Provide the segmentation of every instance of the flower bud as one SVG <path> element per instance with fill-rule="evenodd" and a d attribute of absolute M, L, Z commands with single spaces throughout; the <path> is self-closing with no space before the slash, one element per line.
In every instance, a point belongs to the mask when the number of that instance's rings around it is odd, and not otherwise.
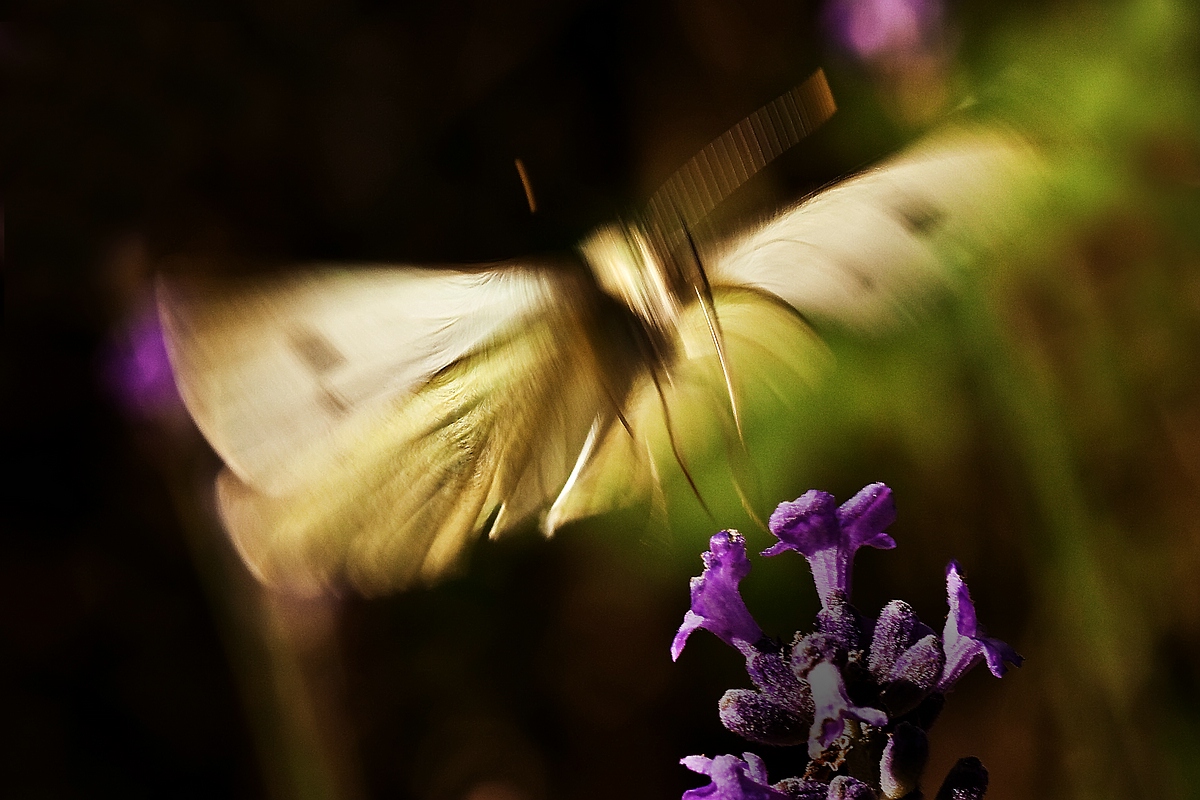
<path fill-rule="evenodd" d="M 783 746 L 802 744 L 807 741 L 812 720 L 811 714 L 807 719 L 799 714 L 774 703 L 758 692 L 742 689 L 732 689 L 725 693 L 719 703 L 719 714 L 722 724 L 730 731 L 746 739 L 764 744 Z"/>
<path fill-rule="evenodd" d="M 905 722 L 898 724 L 889 738 L 880 763 L 880 786 L 885 797 L 892 800 L 903 797 L 914 790 L 927 761 L 929 752 L 927 737 L 924 731 Z"/>

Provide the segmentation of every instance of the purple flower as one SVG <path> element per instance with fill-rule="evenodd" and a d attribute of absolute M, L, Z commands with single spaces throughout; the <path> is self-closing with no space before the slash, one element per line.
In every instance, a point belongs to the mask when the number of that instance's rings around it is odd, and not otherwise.
<path fill-rule="evenodd" d="M 813 702 L 809 684 L 797 676 L 791 664 L 777 651 L 761 650 L 744 644 L 739 646 L 747 658 L 747 670 L 758 690 L 733 689 L 726 692 L 719 704 L 720 719 L 727 729 L 751 741 L 775 745 L 796 745 L 806 742 L 813 719 Z"/>
<path fill-rule="evenodd" d="M 935 35 L 941 21 L 941 3 L 936 0 L 836 0 L 829 5 L 826 14 L 826 24 L 838 41 L 860 58 L 869 59 L 890 53 L 915 54 Z"/>
<path fill-rule="evenodd" d="M 705 565 L 702 575 L 692 579 L 690 584 L 691 608 L 686 614 L 671 647 L 672 660 L 677 660 L 690 634 L 699 627 L 710 631 L 728 644 L 736 647 L 739 641 L 752 645 L 764 638 L 764 634 L 752 617 L 738 591 L 739 581 L 749 573 L 750 566 L 743 537 L 735 531 L 721 531 L 711 538 L 709 551 L 701 555 Z"/>
<path fill-rule="evenodd" d="M 169 360 L 163 333 L 157 311 L 153 305 L 149 305 L 136 315 L 109 345 L 103 359 L 102 366 L 107 384 L 127 410 L 146 417 L 160 416 L 179 410 L 182 406 Z"/>
<path fill-rule="evenodd" d="M 941 643 L 932 630 L 920 622 L 912 608 L 902 601 L 896 600 L 885 606 L 876 622 L 868 658 L 868 667 L 877 684 L 881 687 L 881 699 L 885 707 L 894 715 L 905 713 L 915 707 L 939 681 L 945 661 Z"/>
<path fill-rule="evenodd" d="M 812 668 L 808 675 L 814 703 L 814 719 L 809 738 L 809 755 L 815 759 L 828 746 L 843 733 L 846 719 L 856 719 L 869 725 L 881 727 L 887 724 L 888 719 L 885 713 L 876 709 L 854 705 L 848 697 L 841 673 L 834 664 L 824 661 Z"/>
<path fill-rule="evenodd" d="M 732 755 L 720 755 L 710 759 L 699 755 L 685 757 L 680 763 L 695 772 L 708 776 L 711 782 L 706 786 L 688 790 L 682 796 L 682 800 L 789 800 L 789 795 L 769 785 L 765 765 L 760 757 L 752 753 L 743 753 L 744 760 Z"/>
<path fill-rule="evenodd" d="M 763 634 L 739 594 L 739 583 L 750 571 L 745 541 L 736 531 L 722 531 L 711 538 L 703 573 L 691 581 L 691 603 L 672 645 L 672 657 L 677 659 L 692 631 L 704 627 L 743 654 L 754 689 L 729 689 L 719 701 L 719 716 L 726 729 L 748 740 L 775 746 L 806 745 L 811 761 L 803 774 L 769 785 L 764 762 L 753 754 L 685 758 L 681 763 L 710 778 L 708 785 L 687 791 L 682 800 L 894 800 L 919 794 L 918 783 L 929 756 L 927 731 L 942 709 L 946 690 L 974 664 L 984 659 L 995 676 L 1023 660 L 1007 644 L 984 636 L 958 564 L 952 560 L 946 570 L 949 612 L 942 635 L 922 623 L 911 606 L 897 599 L 887 604 L 876 619 L 864 616 L 849 602 L 852 565 L 857 548 L 868 545 L 888 550 L 896 544 L 883 530 L 896 519 L 890 489 L 873 483 L 838 508 L 832 495 L 813 490 L 791 503 L 782 503 L 770 519 L 770 530 L 780 541 L 762 555 L 771 556 L 792 548 L 808 559 L 821 601 L 813 632 L 795 635 L 787 647 Z M 982 800 L 988 776 L 977 759 L 962 759 L 951 772 L 934 800 Z"/>
<path fill-rule="evenodd" d="M 986 637 L 977 621 L 974 606 L 957 561 L 951 560 L 947 567 L 946 578 L 949 611 L 943 632 L 942 643 L 945 656 L 945 664 L 936 688 L 940 691 L 945 691 L 954 685 L 981 657 L 986 659 L 989 670 L 995 677 L 1000 677 L 1006 672 L 1005 661 L 1020 666 L 1023 660 L 1009 645 L 997 639 Z"/>
<path fill-rule="evenodd" d="M 862 545 L 891 550 L 896 542 L 882 531 L 895 520 L 896 513 L 891 491 L 885 484 L 878 483 L 867 486 L 839 508 L 833 495 L 812 489 L 793 502 L 781 503 L 770 517 L 769 529 L 781 541 L 764 552 L 763 556 L 773 556 L 790 549 L 800 552 L 809 562 L 822 604 L 827 606 L 833 593 L 840 592 L 848 598 L 850 592 L 851 569 L 855 553 Z"/>

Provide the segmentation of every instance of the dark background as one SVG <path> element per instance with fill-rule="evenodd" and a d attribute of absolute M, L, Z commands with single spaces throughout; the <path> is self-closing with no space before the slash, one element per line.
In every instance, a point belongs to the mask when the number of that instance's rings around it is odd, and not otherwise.
<path fill-rule="evenodd" d="M 18 735 L 4 753 L 11 796 L 260 796 L 267 791 L 229 648 L 200 582 L 168 492 L 179 448 L 200 446 L 169 424 L 124 413 L 104 380 L 106 346 L 145 300 L 154 265 L 178 251 L 272 263 L 329 259 L 418 263 L 495 260 L 572 246 L 588 229 L 639 202 L 684 159 L 753 109 L 802 80 L 821 62 L 814 9 L 791 3 L 686 8 L 660 3 L 475 2 L 401 5 L 304 2 L 295 3 L 51 3 L 32 8 L 4 30 L 5 65 L 12 82 L 9 179 L 8 372 L 5 423 L 10 472 L 4 587 L 5 635 L 19 674 L 6 726 Z M 647 700 L 636 686 L 610 685 L 574 716 L 560 708 L 565 683 L 590 678 L 585 662 L 628 646 L 609 628 L 611 642 L 571 644 L 570 629 L 608 624 L 603 607 L 557 612 L 587 590 L 590 558 L 617 559 L 599 543 L 569 536 L 559 544 L 481 564 L 484 576 L 429 595 L 348 605 L 344 630 L 351 717 L 360 738 L 367 796 L 450 796 L 455 787 L 437 789 L 455 724 L 488 740 L 533 737 L 535 790 L 557 796 L 573 773 L 585 785 L 650 781 L 644 794 L 679 794 L 686 778 L 674 764 L 684 753 L 651 724 L 674 731 L 681 711 L 713 727 L 709 701 L 675 709 L 663 694 L 664 664 Z M 645 587 L 619 569 L 613 580 L 633 583 L 625 617 L 652 605 L 656 619 L 637 622 L 633 646 L 664 652 L 686 601 L 682 583 Z M 540 213 L 531 216 L 513 162 L 522 157 L 536 192 Z M 835 177 L 844 165 L 822 163 L 813 181 Z M 603 725 L 572 723 L 580 714 L 613 718 Z M 654 778 L 638 773 L 657 761 Z"/>
<path fill-rule="evenodd" d="M 319 260 L 437 263 L 496 260 L 571 247 L 590 228 L 636 206 L 702 145 L 822 65 L 841 108 L 835 119 L 740 194 L 733 214 L 755 218 L 899 146 L 932 120 L 892 113 L 893 77 L 835 46 L 814 2 L 694 3 L 477 2 L 393 5 L 308 1 L 236 3 L 37 3 L 3 26 L 0 50 L 10 90 L 5 118 L 6 450 L 10 462 L 0 603 L 6 695 L 3 794 L 15 797 L 183 797 L 336 796 L 441 798 L 674 797 L 697 783 L 677 759 L 747 749 L 718 725 L 713 705 L 724 689 L 747 683 L 737 657 L 699 636 L 676 666 L 665 658 L 711 523 L 680 524 L 676 537 L 648 542 L 636 510 L 579 526 L 552 540 L 480 545 L 464 578 L 398 597 L 305 603 L 265 599 L 227 550 L 205 507 L 205 488 L 218 464 L 176 408 L 129 405 L 111 376 L 129 325 L 146 311 L 154 271 L 176 254 L 203 255 L 232 271 Z M 1050 796 L 1185 796 L 1196 772 L 1185 765 L 1199 711 L 1197 557 L 1197 263 L 1194 220 L 1195 137 L 1117 100 L 1139 87 L 1104 94 L 1131 133 L 1110 146 L 1161 207 L 1134 193 L 1063 212 L 1073 233 L 1028 260 L 1068 267 L 1064 284 L 1030 279 L 1004 324 L 1063 356 L 1040 382 L 1068 421 L 1058 429 L 989 382 L 990 366 L 950 322 L 886 352 L 848 343 L 850 375 L 878 377 L 879 386 L 836 382 L 813 405 L 846 435 L 808 433 L 791 491 L 818 484 L 844 497 L 872 479 L 887 479 L 901 499 L 897 554 L 860 556 L 864 609 L 903 595 L 935 626 L 944 612 L 940 571 L 951 554 L 966 559 L 982 619 L 1030 658 L 1025 669 L 999 683 L 975 674 L 951 700 L 962 710 L 934 729 L 936 768 L 975 752 L 993 769 L 993 797 Z M 1004 43 L 1041 18 L 966 4 L 945 11 L 957 63 L 947 96 L 1002 73 Z M 798 563 L 757 563 L 746 596 L 765 629 L 783 634 L 807 623 L 816 602 Z M 1039 503 L 1056 452 L 1070 453 L 1086 493 L 1075 498 L 1103 524 L 1086 552 Z M 1061 28 L 1101 41 L 1118 25 L 1060 5 L 1046 17 L 1079 21 Z M 1024 457 L 1012 427 L 1066 434 L 1060 449 Z M 1098 677 L 1073 673 L 1094 637 L 1120 651 Z M 1121 614 L 1088 629 L 1095 580 Z M 512 160 L 525 162 L 540 206 L 531 216 Z M 1153 74 L 1196 75 L 1194 59 L 1145 66 Z M 1113 361 L 1114 385 L 1071 367 Z M 771 753 L 772 777 L 798 769 L 795 755 Z M 947 412 L 937 431 L 913 419 Z M 929 409 L 942 386 L 955 401 Z M 1081 274 L 1094 303 L 1078 305 Z M 1079 54 L 1078 74 L 1100 74 Z"/>

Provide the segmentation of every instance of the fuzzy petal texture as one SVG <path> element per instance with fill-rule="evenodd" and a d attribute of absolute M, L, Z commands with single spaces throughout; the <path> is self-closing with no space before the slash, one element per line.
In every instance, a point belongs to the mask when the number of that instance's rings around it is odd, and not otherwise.
<path fill-rule="evenodd" d="M 823 608 L 816 615 L 816 631 L 834 639 L 840 651 L 844 654 L 863 646 L 863 629 L 870 626 L 869 621 L 864 620 L 849 602 L 845 594 L 840 589 L 835 589 L 830 594 Z"/>
<path fill-rule="evenodd" d="M 699 755 L 685 757 L 680 763 L 695 772 L 708 776 L 711 782 L 706 786 L 688 790 L 682 796 L 682 800 L 789 800 L 789 795 L 769 785 L 765 765 L 760 757 L 752 753 L 744 753 L 742 758 L 732 755 L 720 755 L 710 759 Z"/>
<path fill-rule="evenodd" d="M 807 714 L 797 712 L 773 702 L 761 693 L 745 689 L 731 689 L 726 692 L 719 702 L 719 717 L 725 728 L 749 741 L 776 746 L 792 746 L 806 743 L 813 720 L 811 709 Z"/>
<path fill-rule="evenodd" d="M 885 484 L 878 483 L 867 486 L 839 508 L 832 495 L 812 489 L 793 502 L 781 503 L 770 517 L 769 529 L 780 541 L 762 554 L 766 556 L 773 556 L 790 549 L 801 553 L 809 562 L 822 605 L 827 605 L 834 592 L 839 591 L 847 598 L 850 592 L 852 563 L 856 552 L 862 545 L 885 549 L 895 548 L 895 541 L 882 531 L 895 520 L 895 509 L 891 491 Z"/>
<path fill-rule="evenodd" d="M 947 567 L 946 578 L 949 611 L 943 632 L 942 643 L 945 656 L 945 664 L 936 688 L 941 692 L 950 688 L 971 668 L 981 659 L 985 659 L 990 672 L 997 677 L 1002 677 L 1006 670 L 1005 662 L 1019 666 L 1024 659 L 1003 641 L 985 636 L 982 628 L 978 623 L 974 607 L 967 585 L 957 562 L 952 560 Z"/>
<path fill-rule="evenodd" d="M 881 611 L 875 625 L 869 652 L 869 669 L 878 682 L 885 683 L 890 679 L 892 670 L 898 658 L 914 641 L 914 633 L 919 623 L 916 613 L 908 603 L 900 600 L 893 600 Z"/>
<path fill-rule="evenodd" d="M 746 657 L 746 666 L 747 672 L 759 691 L 771 701 L 799 713 L 806 713 L 811 717 L 812 709 L 811 691 L 806 681 L 796 674 L 783 652 L 772 650 L 764 650 L 740 644 L 740 648 Z"/>
<path fill-rule="evenodd" d="M 671 647 L 672 660 L 677 660 L 691 632 L 700 628 L 710 631 L 728 644 L 736 647 L 738 642 L 753 645 L 765 636 L 748 610 L 739 592 L 739 583 L 749 572 L 750 566 L 743 537 L 735 531 L 722 531 L 711 537 L 709 550 L 701 556 L 706 567 L 701 575 L 692 579 L 690 584 L 691 608 L 686 614 Z"/>
<path fill-rule="evenodd" d="M 893 717 L 905 714 L 919 705 L 938 682 L 945 662 L 940 640 L 935 634 L 928 634 L 901 654 L 881 687 L 881 700 L 884 706 Z"/>
<path fill-rule="evenodd" d="M 834 664 L 826 661 L 816 665 L 809 674 L 814 706 L 814 719 L 809 738 L 809 756 L 815 758 L 843 733 L 846 719 L 855 719 L 872 726 L 883 727 L 889 719 L 885 713 L 877 709 L 854 705 L 848 697 L 842 675 Z"/>

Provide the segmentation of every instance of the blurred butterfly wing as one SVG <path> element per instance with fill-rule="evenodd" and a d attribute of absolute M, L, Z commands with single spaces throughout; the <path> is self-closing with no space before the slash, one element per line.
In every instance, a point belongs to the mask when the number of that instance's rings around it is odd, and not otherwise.
<path fill-rule="evenodd" d="M 673 460 L 666 419 L 694 466 L 715 447 L 733 465 L 740 447 L 731 408 L 738 403 L 745 419 L 767 419 L 792 403 L 831 365 L 831 356 L 804 320 L 831 322 L 869 332 L 912 316 L 922 297 L 953 280 L 953 262 L 964 255 L 984 252 L 1000 239 L 1028 176 L 1039 163 L 1030 147 L 1018 137 L 998 129 L 961 127 L 942 132 L 869 171 L 831 187 L 734 240 L 704 259 L 733 390 L 729 392 L 702 306 L 693 302 L 681 322 L 682 349 L 669 369 L 671 379 L 660 391 L 645 375 L 635 387 L 625 413 L 635 437 L 613 428 L 597 446 L 594 458 L 557 499 L 546 522 L 549 528 L 623 504 L 656 479 L 655 465 Z"/>
<path fill-rule="evenodd" d="M 337 448 L 338 432 L 393 397 L 410 394 L 443 367 L 476 348 L 503 329 L 554 302 L 556 287 L 547 273 L 517 268 L 473 271 L 364 267 L 294 273 L 285 277 L 222 284 L 159 281 L 159 309 L 176 378 L 187 407 L 214 448 L 238 477 L 266 493 L 277 493 L 311 477 L 306 471 Z"/>
<path fill-rule="evenodd" d="M 735 468 L 740 444 L 724 374 L 704 309 L 695 302 L 682 313 L 678 355 L 668 368 L 669 378 L 656 384 L 647 371 L 640 374 L 631 391 L 624 412 L 630 431 L 618 423 L 609 426 L 595 444 L 594 453 L 555 502 L 544 523 L 549 532 L 569 522 L 626 505 L 671 476 L 669 471 L 677 469 L 671 435 L 689 470 L 700 477 L 719 470 L 721 486 L 745 477 L 727 472 Z M 793 308 L 771 295 L 747 288 L 715 287 L 713 301 L 734 395 L 744 418 L 767 422 L 803 399 L 803 391 L 817 383 L 833 364 L 827 348 Z"/>
<path fill-rule="evenodd" d="M 677 354 L 656 383 L 627 341 L 608 348 L 595 285 L 579 278 L 525 268 L 462 271 L 384 270 L 320 273 L 241 291 L 162 289 L 160 308 L 182 394 L 201 428 L 230 467 L 218 483 L 222 514 L 247 563 L 266 581 L 314 591 L 347 576 L 360 590 L 376 592 L 435 577 L 450 568 L 470 537 L 498 507 L 492 533 L 502 533 L 558 495 L 546 520 L 546 529 L 629 502 L 659 480 L 658 468 L 680 452 L 684 460 L 734 441 L 730 403 L 757 392 L 787 403 L 798 384 L 815 380 L 829 359 L 801 317 L 872 328 L 904 316 L 921 294 L 949 279 L 956 248 L 987 246 L 1022 175 L 1036 161 L 1018 139 L 996 131 L 961 129 L 919 145 L 890 162 L 827 190 L 704 259 L 734 392 L 729 393 L 704 307 L 694 302 L 682 313 Z"/>
<path fill-rule="evenodd" d="M 1001 129 L 957 127 L 917 143 L 895 158 L 819 193 L 739 239 L 705 265 L 712 283 L 756 288 L 779 297 L 809 318 L 869 330 L 907 318 L 922 297 L 953 280 L 951 263 L 964 252 L 979 253 L 993 244 L 1009 222 L 1024 180 L 1038 165 L 1032 149 L 1020 138 Z"/>
<path fill-rule="evenodd" d="M 159 303 L 182 394 L 204 432 L 231 468 L 218 478 L 218 498 L 223 519 L 245 561 L 265 582 L 310 592 L 346 579 L 369 594 L 436 577 L 450 569 L 473 533 L 500 506 L 494 532 L 505 530 L 548 502 L 562 486 L 609 391 L 594 348 L 595 310 L 577 300 L 582 285 L 569 275 L 511 268 L 476 272 L 406 270 L 317 273 L 242 292 L 164 290 Z"/>

